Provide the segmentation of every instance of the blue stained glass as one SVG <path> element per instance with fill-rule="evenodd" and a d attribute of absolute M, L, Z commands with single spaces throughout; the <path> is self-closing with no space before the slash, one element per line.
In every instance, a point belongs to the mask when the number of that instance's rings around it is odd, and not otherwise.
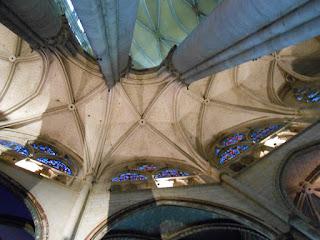
<path fill-rule="evenodd" d="M 259 142 L 273 133 L 280 129 L 283 125 L 278 124 L 274 124 L 267 127 L 258 129 L 256 129 L 251 131 L 250 136 L 253 142 L 255 143 Z"/>
<path fill-rule="evenodd" d="M 245 140 L 245 134 L 243 133 L 236 133 L 230 136 L 228 136 L 221 140 L 220 145 L 224 146 L 224 147 L 228 146 L 233 145 L 244 140 Z"/>
<path fill-rule="evenodd" d="M 320 103 L 320 89 L 308 87 L 303 87 L 299 88 L 294 88 L 293 91 L 295 97 L 297 101 L 301 102 L 310 103 Z"/>
<path fill-rule="evenodd" d="M 62 172 L 64 172 L 68 174 L 68 175 L 72 175 L 72 171 L 66 164 L 59 160 L 51 159 L 49 159 L 45 157 L 40 157 L 36 159 L 36 160 L 40 162 L 56 169 Z"/>
<path fill-rule="evenodd" d="M 219 156 L 219 160 L 220 164 L 224 164 L 227 161 L 235 158 L 242 153 L 248 150 L 249 148 L 249 146 L 247 145 L 238 145 L 238 146 L 227 148 L 225 151 L 221 152 Z"/>
<path fill-rule="evenodd" d="M 215 150 L 215 155 L 218 156 L 221 150 L 220 148 L 216 147 Z"/>
<path fill-rule="evenodd" d="M 178 177 L 185 176 L 189 176 L 189 173 L 176 169 L 166 169 L 164 170 L 163 170 L 158 173 L 153 177 L 156 179 L 161 178 Z"/>
<path fill-rule="evenodd" d="M 28 149 L 22 145 L 11 141 L 4 140 L 0 140 L 0 144 L 15 151 L 16 152 L 25 156 L 29 156 L 30 153 Z"/>
<path fill-rule="evenodd" d="M 144 164 L 146 165 L 141 165 L 135 168 L 134 170 L 141 171 L 153 171 L 157 169 L 157 167 L 153 165 L 152 165 Z"/>
<path fill-rule="evenodd" d="M 147 176 L 146 176 L 138 173 L 126 172 L 128 173 L 123 173 L 121 174 L 117 177 L 112 178 L 112 182 L 117 182 L 134 181 L 143 181 L 147 180 Z"/>
<path fill-rule="evenodd" d="M 57 154 L 52 148 L 46 145 L 34 143 L 33 142 L 32 146 L 34 149 L 40 152 L 54 156 L 58 155 Z"/>

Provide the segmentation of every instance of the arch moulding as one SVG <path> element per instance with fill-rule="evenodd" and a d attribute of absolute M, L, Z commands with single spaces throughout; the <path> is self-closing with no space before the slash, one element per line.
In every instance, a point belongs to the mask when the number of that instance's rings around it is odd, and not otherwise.
<path fill-rule="evenodd" d="M 217 213 L 221 215 L 236 221 L 243 223 L 244 225 L 252 228 L 271 239 L 275 239 L 280 233 L 275 229 L 269 226 L 264 222 L 256 217 L 239 210 L 228 207 L 218 204 L 210 202 L 192 199 L 184 198 L 154 198 L 135 204 L 123 209 L 112 215 L 108 218 L 98 224 L 90 233 L 84 240 L 100 240 L 108 231 L 113 225 L 125 218 L 141 210 L 154 207 L 155 206 L 167 205 L 198 209 Z"/>

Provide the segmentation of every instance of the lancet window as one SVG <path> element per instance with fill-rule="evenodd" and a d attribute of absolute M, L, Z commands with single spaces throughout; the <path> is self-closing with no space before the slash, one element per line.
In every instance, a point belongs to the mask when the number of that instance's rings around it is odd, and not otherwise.
<path fill-rule="evenodd" d="M 43 144 L 36 143 L 32 143 L 32 146 L 36 153 L 37 152 L 44 153 L 50 155 L 54 155 L 52 156 L 58 155 L 56 151 L 51 148 L 50 146 Z"/>
<path fill-rule="evenodd" d="M 30 153 L 28 148 L 23 146 L 23 145 L 10 141 L 6 140 L 0 140 L 0 145 L 1 145 L 14 151 L 18 153 L 19 154 L 26 156 L 29 156 Z"/>
<path fill-rule="evenodd" d="M 315 79 L 306 81 L 307 80 L 301 80 L 284 71 L 282 71 L 284 77 L 286 81 L 279 93 L 280 98 L 285 102 L 290 105 L 294 104 L 298 106 L 302 106 L 311 107 L 318 106 L 320 103 L 320 80 Z"/>
<path fill-rule="evenodd" d="M 37 160 L 37 161 L 47 165 L 54 168 L 59 171 L 67 173 L 68 175 L 72 175 L 72 170 L 65 163 L 58 159 L 52 159 L 45 157 L 40 157 L 35 159 Z"/>
<path fill-rule="evenodd" d="M 148 177 L 142 174 L 137 173 L 133 172 L 127 172 L 125 173 L 121 173 L 119 176 L 112 178 L 112 182 L 118 182 L 135 181 L 144 181 L 148 179 Z"/>
<path fill-rule="evenodd" d="M 158 169 L 158 167 L 154 165 L 150 164 L 144 164 L 142 165 L 138 165 L 138 166 L 134 168 L 134 170 L 148 172 L 152 172 Z"/>
<path fill-rule="evenodd" d="M 274 149 L 282 144 L 296 134 L 302 129 L 306 127 L 309 123 L 303 123 L 286 120 L 271 120 L 273 121 L 257 123 L 249 126 L 242 127 L 221 135 L 213 144 L 210 153 L 214 160 L 216 166 L 221 167 L 227 165 L 234 171 L 239 171 L 246 165 L 264 156 Z"/>
<path fill-rule="evenodd" d="M 296 100 L 303 103 L 320 103 L 320 88 L 304 86 L 299 88 L 297 87 L 293 88 L 293 90 L 292 90 Z"/>
<path fill-rule="evenodd" d="M 252 129 L 250 132 L 250 139 L 253 143 L 257 143 L 266 138 L 283 127 L 285 125 L 281 124 L 271 124 L 265 127 Z"/>
<path fill-rule="evenodd" d="M 284 126 L 283 124 L 270 124 L 262 127 L 250 128 L 245 129 L 243 132 L 238 132 L 232 133 L 223 137 L 219 142 L 219 143 L 215 148 L 215 156 L 218 160 L 220 164 L 224 164 L 231 160 L 232 160 L 242 155 L 252 149 L 256 143 L 258 143 L 273 134 Z"/>
<path fill-rule="evenodd" d="M 122 171 L 110 179 L 114 190 L 116 185 L 123 190 L 127 190 L 126 184 L 132 188 L 132 184 L 139 185 L 138 188 L 152 188 L 171 187 L 183 185 L 187 185 L 189 180 L 195 177 L 194 174 L 176 167 L 169 166 L 163 165 L 158 165 L 146 163 L 131 166 L 127 166 L 125 170 Z"/>
<path fill-rule="evenodd" d="M 164 169 L 155 174 L 154 177 L 155 179 L 164 178 L 176 177 L 189 176 L 189 173 L 185 172 L 175 168 L 170 168 L 168 169 Z"/>
<path fill-rule="evenodd" d="M 74 165 L 70 159 L 68 155 L 56 149 L 55 147 L 43 142 L 29 142 L 24 145 L 11 141 L 2 139 L 0 140 L 1 154 L 1 158 L 5 160 L 9 160 L 13 161 L 15 165 L 36 173 L 45 177 L 52 178 L 56 177 L 59 175 L 66 175 L 70 176 L 74 175 Z"/>

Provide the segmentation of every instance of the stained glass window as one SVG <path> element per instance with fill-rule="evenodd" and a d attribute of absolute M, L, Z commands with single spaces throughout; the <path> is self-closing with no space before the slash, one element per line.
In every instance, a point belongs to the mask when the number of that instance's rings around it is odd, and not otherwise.
<path fill-rule="evenodd" d="M 215 155 L 218 156 L 221 150 L 220 148 L 216 147 L 215 150 Z"/>
<path fill-rule="evenodd" d="M 33 143 L 32 146 L 36 151 L 47 154 L 54 156 L 57 155 L 57 152 L 52 149 L 52 148 L 47 145 L 35 143 Z"/>
<path fill-rule="evenodd" d="M 273 124 L 264 128 L 260 128 L 252 130 L 250 133 L 251 140 L 255 143 L 257 143 L 264 139 L 270 135 L 277 131 L 284 126 L 280 124 Z"/>
<path fill-rule="evenodd" d="M 9 148 L 14 151 L 25 156 L 29 156 L 30 152 L 29 152 L 28 148 L 27 148 L 24 146 L 20 144 L 10 141 L 4 140 L 0 140 L 0 144 L 8 148 Z"/>
<path fill-rule="evenodd" d="M 112 182 L 118 182 L 135 181 L 143 181 L 147 180 L 147 176 L 137 173 L 133 172 L 132 172 L 125 172 L 127 173 L 123 173 L 116 177 L 112 178 Z"/>
<path fill-rule="evenodd" d="M 157 169 L 157 166 L 146 164 L 142 165 L 141 165 L 135 168 L 134 170 L 139 171 L 145 171 L 149 172 L 154 171 Z"/>
<path fill-rule="evenodd" d="M 68 174 L 68 175 L 72 175 L 72 171 L 66 164 L 59 160 L 46 158 L 47 157 L 40 157 L 36 159 L 36 160 L 47 165 L 56 169 L 62 172 L 64 172 Z"/>
<path fill-rule="evenodd" d="M 154 177 L 156 179 L 161 178 L 178 177 L 185 176 L 189 176 L 189 173 L 176 169 L 172 168 L 170 169 L 165 169 L 157 173 Z"/>
<path fill-rule="evenodd" d="M 242 153 L 250 149 L 248 145 L 239 145 L 237 146 L 228 148 L 225 150 L 220 152 L 220 155 L 219 153 L 218 157 L 220 164 L 223 164 L 227 161 L 235 158 Z"/>
<path fill-rule="evenodd" d="M 307 103 L 320 103 L 320 89 L 308 87 L 302 87 L 298 88 L 293 88 L 293 93 L 297 101 Z"/>
<path fill-rule="evenodd" d="M 284 127 L 284 124 L 280 123 L 272 123 L 266 126 L 255 128 L 245 128 L 247 129 L 240 132 L 236 132 L 226 136 L 220 140 L 214 148 L 214 154 L 216 158 L 220 164 L 224 164 L 230 160 L 234 159 L 242 155 L 242 153 L 249 151 L 256 144 L 260 142 Z"/>
<path fill-rule="evenodd" d="M 224 147 L 236 144 L 237 143 L 245 140 L 245 134 L 243 133 L 236 133 L 230 136 L 228 136 L 221 140 L 220 145 Z"/>
<path fill-rule="evenodd" d="M 40 143 L 36 143 L 28 144 L 28 147 L 22 145 L 11 141 L 5 140 L 1 140 L 0 138 L 0 144 L 16 152 L 17 153 L 34 160 L 65 173 L 69 175 L 72 175 L 73 173 L 70 167 L 65 163 L 64 163 L 62 159 L 64 158 L 64 162 L 65 161 L 69 162 L 70 160 L 68 156 L 66 155 L 60 159 L 56 159 L 54 158 L 59 158 L 58 154 L 54 149 L 54 148 L 48 145 Z M 30 153 L 29 149 L 33 148 L 34 156 Z M 42 157 L 37 157 L 37 153 L 41 153 Z"/>

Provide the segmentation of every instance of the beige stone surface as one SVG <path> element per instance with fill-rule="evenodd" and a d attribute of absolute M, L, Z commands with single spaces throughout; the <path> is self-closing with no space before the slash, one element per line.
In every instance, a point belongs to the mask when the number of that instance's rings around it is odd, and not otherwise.
<path fill-rule="evenodd" d="M 319 118 L 319 109 L 313 109 L 307 112 L 284 103 L 277 94 L 285 83 L 285 79 L 279 68 L 292 72 L 290 65 L 293 59 L 312 53 L 320 49 L 319 41 L 313 40 L 291 47 L 269 56 L 236 67 L 198 81 L 187 88 L 163 67 L 152 73 L 141 74 L 129 73 L 112 89 L 108 89 L 97 66 L 86 64 L 78 58 L 64 55 L 59 52 L 46 51 L 32 52 L 26 43 L 0 24 L 0 137 L 25 144 L 27 140 L 46 139 L 61 145 L 78 156 L 77 163 L 80 168 L 79 174 L 74 177 L 74 183 L 68 186 L 44 179 L 0 162 L 0 170 L 20 183 L 35 196 L 44 210 L 49 222 L 49 240 L 62 240 L 62 234 L 85 177 L 89 174 L 93 174 L 95 181 L 82 215 L 75 239 L 82 240 L 99 224 L 118 211 L 147 199 L 167 198 L 200 200 L 223 206 L 246 213 L 279 233 L 288 232 L 289 225 L 242 192 L 223 183 L 218 183 L 220 171 L 215 165 L 208 162 L 214 158 L 208 154 L 208 147 L 222 133 L 246 124 L 272 119 Z M 181 166 L 194 172 L 212 177 L 217 184 L 169 189 L 158 189 L 126 193 L 112 193 L 108 191 L 111 178 L 128 164 L 145 158 L 150 162 L 169 162 L 177 167 Z M 237 175 L 235 179 L 251 189 L 252 193 L 268 200 L 285 218 L 289 217 L 290 212 L 279 194 L 277 175 L 280 164 L 288 154 L 302 144 L 320 140 L 318 126 L 313 130 L 304 133 Z M 305 78 L 310 81 L 315 79 Z"/>

